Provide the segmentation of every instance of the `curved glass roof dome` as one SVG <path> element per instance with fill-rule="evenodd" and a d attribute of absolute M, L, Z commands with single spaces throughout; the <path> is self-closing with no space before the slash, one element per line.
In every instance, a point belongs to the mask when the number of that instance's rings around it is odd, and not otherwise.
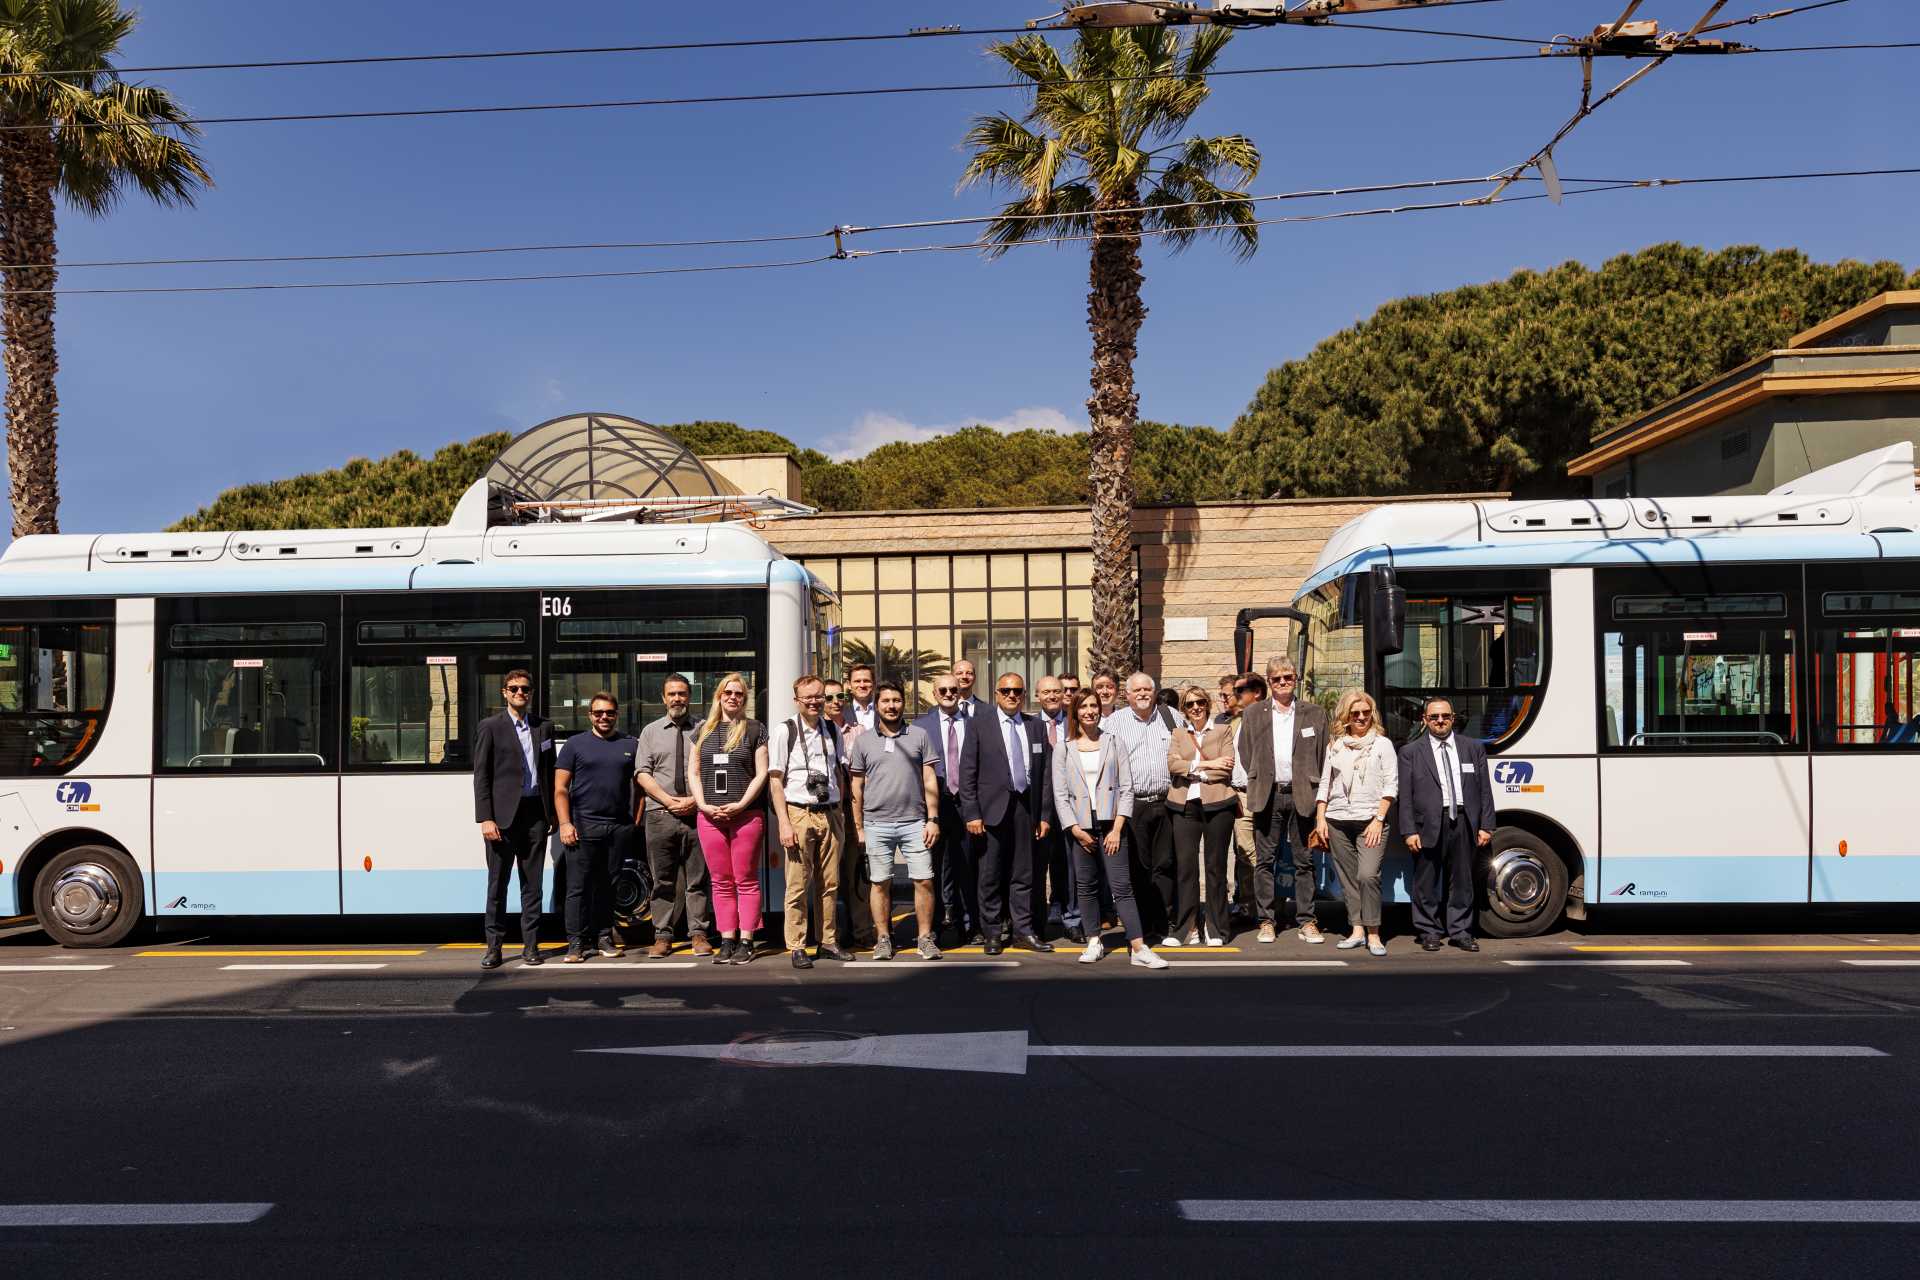
<path fill-rule="evenodd" d="M 485 479 L 523 501 L 544 503 L 738 496 L 741 490 L 705 466 L 685 445 L 660 428 L 631 418 L 605 413 L 583 413 L 554 419 L 526 430 L 510 442 L 490 465 Z"/>

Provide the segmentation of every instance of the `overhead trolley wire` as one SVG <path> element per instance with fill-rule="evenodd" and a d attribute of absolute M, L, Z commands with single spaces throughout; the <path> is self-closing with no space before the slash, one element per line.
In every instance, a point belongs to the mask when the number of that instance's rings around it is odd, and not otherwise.
<path fill-rule="evenodd" d="M 924 253 L 975 251 L 994 246 L 973 242 L 844 250 L 793 260 L 615 271 L 596 271 L 498 276 L 440 277 L 363 281 L 321 281 L 216 285 L 60 288 L 1 291 L 22 294 L 108 295 L 232 293 L 306 290 L 391 288 L 436 285 L 615 279 L 798 268 L 839 260 Z M 1571 183 L 1589 183 L 1563 192 L 1567 197 L 1633 189 L 1649 190 L 1670 187 L 1920 175 L 1920 166 L 1673 178 L 1607 179 L 1563 179 Z M 1387 206 L 1239 222 L 1230 221 L 1194 228 L 1141 229 L 1140 237 L 1234 229 L 1247 225 L 1280 225 L 1509 204 L 1548 198 L 1543 192 L 1511 197 L 1470 197 L 1463 200 Z M 996 220 L 997 214 L 970 219 L 929 221 L 840 228 L 816 234 L 840 244 L 847 235 Z M 1282 199 L 1485 182 L 1485 177 L 1280 194 L 1257 199 Z M 1067 234 L 1011 243 L 1008 248 L 1090 241 L 1099 237 L 1092 234 Z"/>

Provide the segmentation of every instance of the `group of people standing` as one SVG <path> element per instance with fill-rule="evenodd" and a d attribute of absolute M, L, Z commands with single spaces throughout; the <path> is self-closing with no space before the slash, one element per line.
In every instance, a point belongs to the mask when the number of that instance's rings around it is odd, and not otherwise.
<path fill-rule="evenodd" d="M 1483 744 L 1454 734 L 1454 711 L 1444 698 L 1427 703 L 1421 737 L 1397 748 L 1381 732 L 1377 707 L 1363 690 L 1343 693 L 1332 712 L 1298 697 L 1298 671 L 1281 657 L 1260 674 L 1221 677 L 1218 703 L 1197 684 L 1163 695 L 1152 676 L 1097 674 L 1084 690 L 1073 675 L 1037 678 L 1038 712 L 1028 712 L 1025 677 L 1009 671 L 993 682 L 991 703 L 975 695 L 976 668 L 964 659 L 931 681 L 935 706 L 908 722 L 905 690 L 857 664 L 842 682 L 804 675 L 793 684 L 795 715 L 769 726 L 747 714 L 749 682 L 738 672 L 720 678 L 705 719 L 695 721 L 688 681 L 669 676 L 663 694 L 667 713 L 634 738 L 616 731 L 617 700 L 603 691 L 589 703 L 590 730 L 556 744 L 550 724 L 530 712 L 532 678 L 517 670 L 504 680 L 505 710 L 484 722 L 475 749 L 476 808 L 488 860 L 485 969 L 503 963 L 507 874 L 520 872 L 524 962 L 535 965 L 547 831 L 557 830 L 566 885 L 567 963 L 624 955 L 610 895 L 620 833 L 639 825 L 653 884 L 651 955 L 670 955 L 677 920 L 684 920 L 694 955 L 745 965 L 759 956 L 762 853 L 771 819 L 785 873 L 784 945 L 794 968 L 812 968 L 815 957 L 894 959 L 898 944 L 931 961 L 955 945 L 1053 952 L 1049 926 L 1060 929 L 1089 965 L 1107 956 L 1106 928 L 1122 929 L 1132 965 L 1158 970 L 1168 963 L 1153 947 L 1223 946 L 1246 924 L 1263 944 L 1279 940 L 1282 876 L 1291 873 L 1291 926 L 1303 943 L 1322 944 L 1313 852 L 1326 849 L 1342 887 L 1349 933 L 1337 946 L 1386 955 L 1380 917 L 1380 871 L 1391 833 L 1413 859 L 1413 925 L 1421 947 L 1473 949 L 1474 849 L 1491 841 L 1494 811 Z M 900 861 L 912 886 L 911 941 L 894 939 L 892 883 Z"/>

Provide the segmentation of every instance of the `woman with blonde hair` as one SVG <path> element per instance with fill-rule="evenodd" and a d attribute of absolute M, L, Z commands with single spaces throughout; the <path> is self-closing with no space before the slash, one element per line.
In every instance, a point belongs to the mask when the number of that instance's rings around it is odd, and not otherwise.
<path fill-rule="evenodd" d="M 1397 752 L 1380 729 L 1376 704 L 1364 690 L 1350 689 L 1339 698 L 1330 726 L 1333 737 L 1329 743 L 1318 795 L 1315 829 L 1320 841 L 1327 846 L 1340 881 L 1350 926 L 1350 936 L 1336 945 L 1340 949 L 1352 949 L 1364 944 L 1374 957 L 1387 954 L 1381 935 L 1380 876 L 1385 847 L 1385 818 L 1399 790 Z"/>
<path fill-rule="evenodd" d="M 1227 908 L 1226 865 L 1239 800 L 1231 785 L 1235 753 L 1233 724 L 1213 722 L 1210 697 L 1201 685 L 1189 685 L 1180 691 L 1179 707 L 1186 721 L 1170 734 L 1168 767 L 1171 784 L 1165 807 L 1171 819 L 1176 860 L 1177 903 L 1168 939 L 1190 946 L 1200 943 L 1203 925 L 1206 946 L 1222 947 L 1231 931 Z M 1204 868 L 1205 904 L 1200 901 Z"/>
<path fill-rule="evenodd" d="M 687 778 L 698 811 L 697 834 L 710 874 L 712 906 L 722 940 L 714 964 L 747 964 L 755 957 L 755 936 L 761 924 L 759 869 L 765 822 L 760 800 L 769 774 L 768 733 L 763 723 L 745 714 L 749 689 L 745 676 L 735 671 L 720 678 L 708 717 L 692 737 L 698 767 Z"/>

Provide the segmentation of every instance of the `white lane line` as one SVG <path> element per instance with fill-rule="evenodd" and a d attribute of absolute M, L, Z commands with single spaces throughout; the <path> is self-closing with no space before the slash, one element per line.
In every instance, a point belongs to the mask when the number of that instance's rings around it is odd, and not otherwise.
<path fill-rule="evenodd" d="M 547 962 L 564 972 L 585 971 L 632 976 L 637 973 L 654 970 L 677 969 L 693 969 L 712 962 L 688 961 L 649 961 L 626 964 L 594 964 L 567 966 L 560 962 Z M 545 971 L 548 965 L 530 967 L 522 965 L 505 972 L 504 976 Z M 445 970 L 435 970 L 430 976 L 444 976 Z"/>
<path fill-rule="evenodd" d="M 1503 965 L 1518 967 L 1590 967 L 1615 968 L 1689 967 L 1690 962 L 1676 959 L 1639 959 L 1605 960 L 1571 959 L 1517 960 L 1502 960 Z"/>
<path fill-rule="evenodd" d="M 1754 1045 L 1750 1044 L 1534 1045 L 1295 1045 L 1239 1046 L 1111 1046 L 1031 1045 L 1026 1053 L 1038 1057 L 1167 1058 L 1201 1057 L 1222 1058 L 1499 1058 L 1816 1058 L 1887 1057 L 1883 1051 L 1864 1045 Z"/>
<path fill-rule="evenodd" d="M 1449 1223 L 1566 1222 L 1599 1223 L 1779 1223 L 1920 1224 L 1920 1200 L 1349 1200 L 1179 1200 L 1180 1217 L 1190 1221 L 1222 1222 Z"/>
<path fill-rule="evenodd" d="M 862 961 L 842 962 L 839 967 L 879 968 L 906 971 L 926 970 L 930 971 L 985 967 L 999 968 L 1020 967 L 1022 962 L 1015 960 L 943 960 L 939 962 L 928 962 L 915 960 L 905 961 Z"/>
<path fill-rule="evenodd" d="M 0 1227 L 82 1227 L 205 1225 L 231 1225 L 257 1222 L 275 1207 L 270 1203 L 187 1203 L 179 1204 L 38 1204 L 0 1205 Z"/>
<path fill-rule="evenodd" d="M 1880 967 L 1893 968 L 1920 967 L 1920 959 L 1843 959 L 1842 963 L 1853 966 L 1864 967 Z"/>
<path fill-rule="evenodd" d="M 1348 962 L 1343 960 L 1192 960 L 1183 958 L 1169 960 L 1169 969 L 1206 968 L 1315 968 L 1347 967 Z"/>
<path fill-rule="evenodd" d="M 383 969 L 388 966 L 383 962 L 305 963 L 238 963 L 219 966 L 224 971 L 358 971 Z"/>
<path fill-rule="evenodd" d="M 109 970 L 115 966 L 108 964 L 71 964 L 61 965 L 46 963 L 31 965 L 0 965 L 0 972 L 13 973 L 95 972 Z"/>

